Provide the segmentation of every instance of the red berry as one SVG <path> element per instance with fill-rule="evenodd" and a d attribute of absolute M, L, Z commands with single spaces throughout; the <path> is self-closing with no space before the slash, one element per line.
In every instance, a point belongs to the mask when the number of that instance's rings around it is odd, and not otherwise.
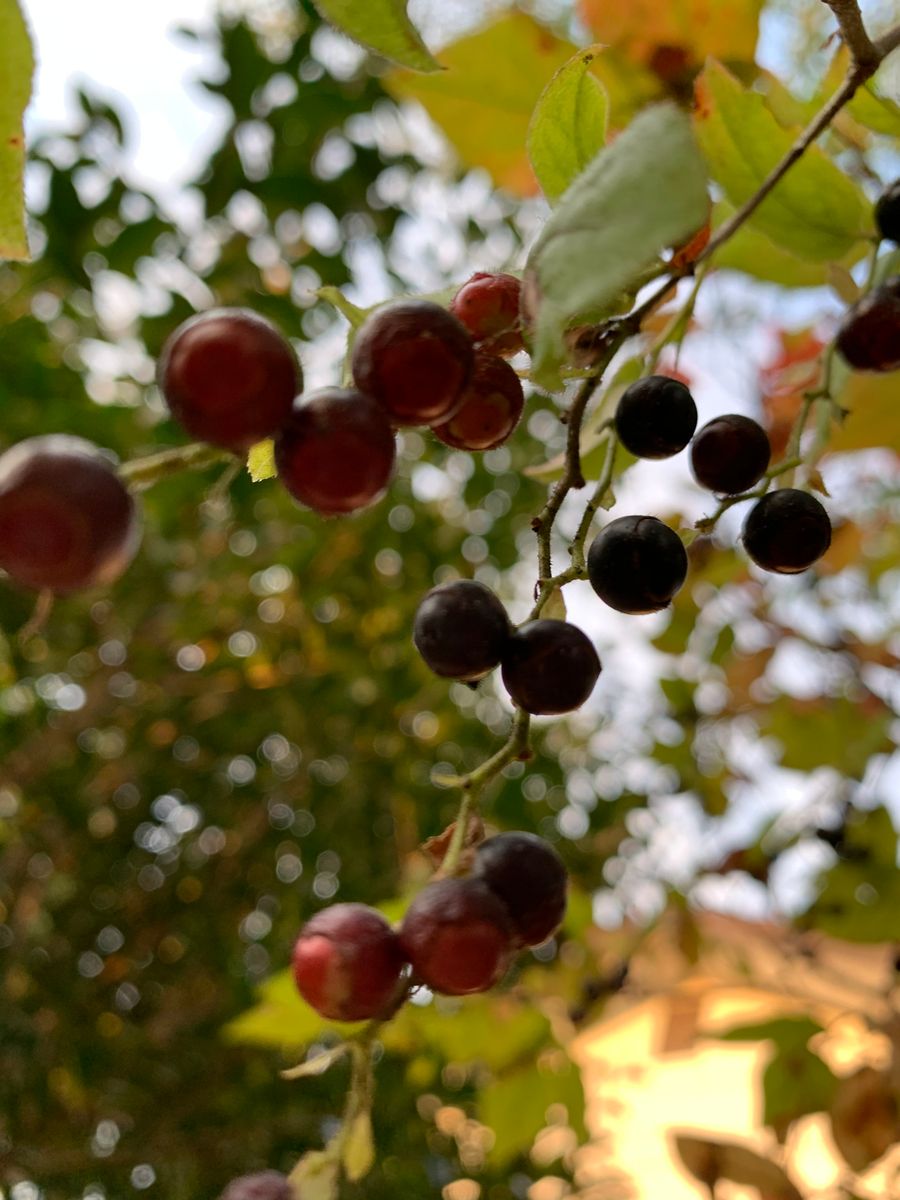
<path fill-rule="evenodd" d="M 474 274 L 458 291 L 451 302 L 451 310 L 469 331 L 479 348 L 496 355 L 512 356 L 524 348 L 521 330 L 520 304 L 521 281 L 508 273 L 479 273 Z"/>
<path fill-rule="evenodd" d="M 375 398 L 395 425 L 430 425 L 448 420 L 459 408 L 474 365 L 474 349 L 468 333 L 454 316 L 429 300 L 397 301 L 379 308 L 362 323 L 354 341 L 351 359 L 353 377 L 358 389 Z"/>
<path fill-rule="evenodd" d="M 211 310 L 184 321 L 165 342 L 158 366 L 158 383 L 172 414 L 192 437 L 240 453 L 272 434 L 288 419 L 295 396 L 302 390 L 302 371 L 293 349 L 271 324 L 251 311 L 236 308 Z"/>
<path fill-rule="evenodd" d="M 483 880 L 505 905 L 519 942 L 525 946 L 536 946 L 547 940 L 560 925 L 566 909 L 567 874 L 561 858 L 546 841 L 533 834 L 525 832 L 505 832 L 487 839 L 477 847 L 472 873 Z"/>
<path fill-rule="evenodd" d="M 400 976 L 404 961 L 399 939 L 383 916 L 375 910 L 359 903 L 340 903 L 318 912 L 301 930 L 293 951 L 293 971 L 296 984 L 303 998 L 321 1015 L 331 1020 L 352 1021 L 369 1019 L 386 1013 L 397 996 Z"/>
<path fill-rule="evenodd" d="M 275 462 L 280 480 L 297 501 L 325 515 L 348 513 L 367 506 L 382 496 L 391 479 L 395 458 L 395 436 L 384 411 L 371 397 L 354 390 L 331 387 L 301 397 L 275 438 Z"/>
<path fill-rule="evenodd" d="M 131 561 L 140 540 L 140 526 L 133 498 L 107 459 L 89 442 L 65 434 L 29 438 L 0 455 L 0 566 L 20 585 L 63 593 L 114 581 Z"/>
<path fill-rule="evenodd" d="M 515 370 L 502 358 L 479 351 L 476 355 L 472 378 L 463 395 L 461 407 L 449 421 L 433 427 L 433 433 L 446 444 L 467 451 L 485 451 L 502 445 L 512 433 L 519 421 L 524 404 L 524 395 L 521 382 Z"/>
<path fill-rule="evenodd" d="M 837 348 L 850 366 L 859 371 L 888 372 L 900 369 L 900 276 L 896 276 L 866 295 L 848 310 L 839 328 L 836 340 Z"/>
<path fill-rule="evenodd" d="M 218 1200 L 299 1200 L 298 1195 L 285 1175 L 276 1171 L 269 1170 L 242 1176 L 230 1182 Z"/>
<path fill-rule="evenodd" d="M 428 885 L 415 899 L 406 914 L 399 932 L 401 943 L 416 975 L 435 992 L 451 995 L 461 995 L 488 990 L 506 972 L 514 952 L 513 930 L 504 905 L 482 881 L 474 878 L 448 878 Z"/>

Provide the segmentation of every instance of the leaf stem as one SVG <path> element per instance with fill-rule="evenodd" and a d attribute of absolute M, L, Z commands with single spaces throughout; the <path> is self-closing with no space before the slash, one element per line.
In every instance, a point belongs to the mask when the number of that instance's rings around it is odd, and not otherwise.
<path fill-rule="evenodd" d="M 186 446 L 168 450 L 124 463 L 119 467 L 118 474 L 132 490 L 143 490 L 185 469 L 201 470 L 222 462 L 233 462 L 235 457 L 231 452 L 203 443 L 193 443 Z"/>

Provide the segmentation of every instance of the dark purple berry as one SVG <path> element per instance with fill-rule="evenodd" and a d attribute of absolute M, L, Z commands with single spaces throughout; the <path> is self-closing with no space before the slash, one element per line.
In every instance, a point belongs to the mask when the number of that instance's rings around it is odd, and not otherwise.
<path fill-rule="evenodd" d="M 487 990 L 505 974 L 515 950 L 514 934 L 505 906 L 483 881 L 471 878 L 447 878 L 430 884 L 416 897 L 405 915 L 399 933 L 401 944 L 416 976 L 435 992 L 451 995 L 463 995 Z"/>
<path fill-rule="evenodd" d="M 293 955 L 293 971 L 296 984 L 303 998 L 321 1015 L 331 1020 L 346 1021 L 366 1020 L 386 1013 L 395 1001 L 404 960 L 397 935 L 382 915 L 374 909 L 359 903 L 339 903 L 317 913 L 302 929 L 295 944 Z"/>
<path fill-rule="evenodd" d="M 758 566 L 772 572 L 791 574 L 805 570 L 824 554 L 831 542 L 831 522 L 823 505 L 812 494 L 791 488 L 782 488 L 766 494 L 753 506 L 744 523 L 742 538 L 747 553 Z"/>
<path fill-rule="evenodd" d="M 487 839 L 477 847 L 472 874 L 484 881 L 506 906 L 518 940 L 523 946 L 536 946 L 547 940 L 561 924 L 566 908 L 567 873 L 560 857 L 546 841 L 533 834 L 525 832 L 505 832 Z"/>
<path fill-rule="evenodd" d="M 536 715 L 556 715 L 574 710 L 587 700 L 600 674 L 601 664 L 593 645 L 582 631 L 566 621 L 540 619 L 525 624 L 513 633 L 508 642 L 502 658 L 502 679 L 514 702 L 522 709 Z"/>
<path fill-rule="evenodd" d="M 900 178 L 888 186 L 877 200 L 874 211 L 876 224 L 881 237 L 900 244 Z"/>
<path fill-rule="evenodd" d="M 19 585 L 65 593 L 114 581 L 130 563 L 140 541 L 140 526 L 133 498 L 106 457 L 92 443 L 66 435 L 47 435 L 24 440 L 0 455 L 0 565 Z"/>
<path fill-rule="evenodd" d="M 230 1182 L 218 1200 L 300 1200 L 298 1192 L 293 1189 L 286 1175 L 273 1170 L 268 1170 L 242 1176 Z"/>
<path fill-rule="evenodd" d="M 243 454 L 255 443 L 273 434 L 288 419 L 295 396 L 302 390 L 302 371 L 292 347 L 270 323 L 249 310 L 224 308 L 204 312 L 182 323 L 168 339 L 162 350 L 157 373 L 159 387 L 174 417 L 192 437 Z"/>
<path fill-rule="evenodd" d="M 623 613 L 642 614 L 658 611 L 666 607 L 685 580 L 688 564 L 687 554 L 682 541 L 674 531 L 654 516 L 633 515 L 618 518 L 606 525 L 594 539 L 588 553 L 588 578 L 597 595 L 609 606 Z"/>
<path fill-rule="evenodd" d="M 383 495 L 392 477 L 395 458 L 395 435 L 384 410 L 371 398 L 355 390 L 330 387 L 300 397 L 275 438 L 274 453 L 279 479 L 297 501 L 325 515 L 345 514 L 367 506 Z"/>
<path fill-rule="evenodd" d="M 850 308 L 843 318 L 836 337 L 837 348 L 850 366 L 859 371 L 888 372 L 900 369 L 900 276 L 896 276 L 866 295 Z"/>
<path fill-rule="evenodd" d="M 476 355 L 473 375 L 463 395 L 461 407 L 449 421 L 432 427 L 436 436 L 447 445 L 469 451 L 483 451 L 498 447 L 506 441 L 518 424 L 524 404 L 524 395 L 521 382 L 515 370 L 502 358 L 479 351 Z"/>
<path fill-rule="evenodd" d="M 451 312 L 429 301 L 411 300 L 392 303 L 376 309 L 364 322 L 356 334 L 351 355 L 352 374 L 357 388 L 376 399 L 394 425 L 432 425 L 447 421 L 459 408 L 474 365 L 474 347 L 468 332 Z"/>
<path fill-rule="evenodd" d="M 615 415 L 615 425 L 620 440 L 627 450 L 639 458 L 658 459 L 670 457 L 684 448 L 691 439 L 697 424 L 697 409 L 691 393 L 685 385 L 679 381 L 662 375 L 653 375 L 639 380 L 629 386 L 620 398 Z"/>
<path fill-rule="evenodd" d="M 435 587 L 424 597 L 417 610 L 413 630 L 414 643 L 425 662 L 437 675 L 468 681 L 477 681 L 499 664 L 511 632 L 509 620 L 504 606 L 489 588 L 477 581 L 458 580 Z"/>
<path fill-rule="evenodd" d="M 720 494 L 735 495 L 748 490 L 762 477 L 768 467 L 771 455 L 771 447 L 765 430 L 756 421 L 739 414 L 728 414 L 713 419 L 700 429 L 691 442 L 690 459 L 692 472 L 700 485 Z"/>

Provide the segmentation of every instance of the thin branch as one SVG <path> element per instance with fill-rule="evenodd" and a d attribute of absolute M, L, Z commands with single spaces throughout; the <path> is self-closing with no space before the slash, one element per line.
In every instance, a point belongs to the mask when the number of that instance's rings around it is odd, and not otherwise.
<path fill-rule="evenodd" d="M 185 469 L 203 469 L 221 462 L 234 462 L 234 454 L 205 443 L 193 443 L 188 445 L 164 451 L 124 463 L 119 468 L 118 472 L 123 481 L 134 490 L 142 490 Z"/>
<path fill-rule="evenodd" d="M 858 66 L 878 65 L 881 60 L 876 47 L 869 37 L 864 25 L 861 13 L 856 0 L 822 0 L 833 13 L 838 23 L 842 39 L 849 50 L 854 64 Z"/>

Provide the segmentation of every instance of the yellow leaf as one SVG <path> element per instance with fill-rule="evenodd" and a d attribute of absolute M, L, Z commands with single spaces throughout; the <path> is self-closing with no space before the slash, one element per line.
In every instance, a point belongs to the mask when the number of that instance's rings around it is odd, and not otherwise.
<path fill-rule="evenodd" d="M 259 482 L 274 477 L 276 473 L 274 458 L 274 444 L 272 439 L 265 439 L 251 447 L 248 455 L 247 464 L 249 473 L 253 482 Z"/>
<path fill-rule="evenodd" d="M 898 401 L 899 373 L 877 374 L 862 372 L 854 372 L 849 375 L 845 388 L 837 398 L 840 405 L 848 410 L 848 414 L 837 431 L 829 439 L 828 452 L 844 452 L 876 447 L 885 447 L 900 454 L 900 405 Z"/>
<path fill-rule="evenodd" d="M 698 65 L 708 56 L 729 60 L 752 61 L 758 34 L 758 19 L 763 0 L 601 0 L 580 0 L 582 18 L 595 38 L 623 51 L 634 61 L 653 65 L 663 74 L 678 62 L 679 51 L 682 68 Z"/>
<path fill-rule="evenodd" d="M 375 1159 L 375 1149 L 370 1115 L 364 1111 L 355 1117 L 343 1144 L 342 1161 L 345 1173 L 350 1182 L 357 1182 L 370 1172 Z"/>
<path fill-rule="evenodd" d="M 0 0 L 0 115 L 0 259 L 24 260 L 29 257 L 25 226 L 23 190 L 25 150 L 22 118 L 30 96 L 34 60 L 29 34 L 17 0 Z"/>

